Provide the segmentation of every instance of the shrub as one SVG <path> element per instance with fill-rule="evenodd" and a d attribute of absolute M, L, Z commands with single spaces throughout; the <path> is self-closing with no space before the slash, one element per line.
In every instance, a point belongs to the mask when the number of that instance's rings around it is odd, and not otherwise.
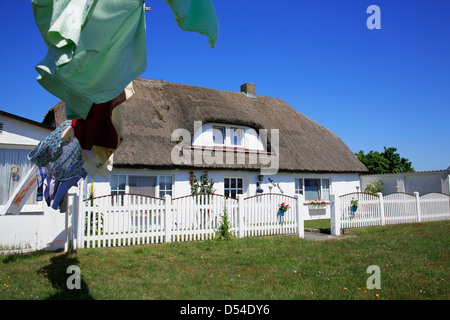
<path fill-rule="evenodd" d="M 383 190 L 383 185 L 382 181 L 377 180 L 369 183 L 364 190 L 365 193 L 369 193 L 370 194 L 375 195 Z"/>

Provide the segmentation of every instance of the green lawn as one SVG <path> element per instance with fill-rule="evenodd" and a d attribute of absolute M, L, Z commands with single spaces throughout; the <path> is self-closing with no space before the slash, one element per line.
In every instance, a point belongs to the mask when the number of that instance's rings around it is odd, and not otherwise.
<path fill-rule="evenodd" d="M 279 299 L 283 300 L 300 299 L 381 299 L 418 299 L 449 300 L 450 221 L 399 225 L 353 230 L 345 233 L 353 236 L 341 240 L 317 241 L 288 236 L 259 237 L 221 241 L 201 241 L 113 248 L 83 249 L 74 254 L 52 253 L 38 253 L 0 256 L 0 299 L 190 299 L 234 299 Z M 66 271 L 69 265 L 78 265 L 81 271 L 81 289 L 68 290 L 66 283 L 69 275 Z M 366 289 L 366 282 L 369 276 L 366 269 L 371 265 L 379 265 L 381 277 L 381 289 Z"/>

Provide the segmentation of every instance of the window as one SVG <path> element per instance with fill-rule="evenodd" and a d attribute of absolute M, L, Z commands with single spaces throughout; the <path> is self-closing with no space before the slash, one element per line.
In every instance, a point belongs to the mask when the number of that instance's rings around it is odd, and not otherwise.
<path fill-rule="evenodd" d="M 111 194 L 124 194 L 126 191 L 126 176 L 124 175 L 112 175 L 110 185 L 111 183 Z"/>
<path fill-rule="evenodd" d="M 296 194 L 302 194 L 305 196 L 305 200 L 309 201 L 314 200 L 322 200 L 329 201 L 330 197 L 330 179 L 322 179 L 318 178 L 314 179 L 305 178 L 305 179 L 300 178 L 295 180 L 295 190 Z"/>
<path fill-rule="evenodd" d="M 111 194 L 123 194 L 127 193 L 147 196 L 158 197 L 164 197 L 164 195 L 168 194 L 172 196 L 173 186 L 173 176 L 156 176 L 134 175 L 111 175 L 110 184 L 111 190 Z"/>
<path fill-rule="evenodd" d="M 303 195 L 304 194 L 303 191 L 303 179 L 295 179 L 295 194 L 299 194 Z"/>
<path fill-rule="evenodd" d="M 155 197 L 156 195 L 156 176 L 134 176 L 130 175 L 128 178 L 129 193 L 134 194 L 149 196 Z"/>
<path fill-rule="evenodd" d="M 306 200 L 312 200 L 319 199 L 321 198 L 320 193 L 320 179 L 304 179 L 305 197 Z"/>
<path fill-rule="evenodd" d="M 230 128 L 230 135 L 231 145 L 236 146 L 242 146 L 243 144 L 244 130 L 240 128 Z"/>
<path fill-rule="evenodd" d="M 18 149 L 0 148 L 0 205 L 5 205 L 12 194 L 21 182 L 22 178 L 26 176 L 28 172 L 32 169 L 33 165 L 28 159 L 27 156 L 31 150 L 23 149 Z M 36 197 L 36 191 L 33 192 L 24 204 L 37 204 Z M 12 170 L 12 166 L 17 166 L 18 172 L 13 174 Z"/>
<path fill-rule="evenodd" d="M 159 197 L 162 198 L 166 195 L 168 195 L 172 196 L 172 176 L 160 176 L 159 179 Z"/>
<path fill-rule="evenodd" d="M 116 198 L 119 205 L 124 205 L 124 200 L 123 195 L 126 191 L 126 176 L 124 175 L 112 175 L 110 184 L 111 186 L 111 194 L 113 195 L 117 195 L 116 197 L 112 197 L 111 202 L 112 205 L 114 205 L 115 201 Z"/>
<path fill-rule="evenodd" d="M 224 181 L 224 195 L 228 197 L 236 198 L 238 194 L 243 194 L 244 192 L 244 183 L 243 178 L 225 178 Z"/>
<path fill-rule="evenodd" d="M 322 179 L 322 199 L 329 201 L 330 199 L 330 180 L 328 179 Z"/>
<path fill-rule="evenodd" d="M 223 145 L 225 144 L 225 127 L 215 126 L 213 126 L 213 142 L 214 144 Z"/>

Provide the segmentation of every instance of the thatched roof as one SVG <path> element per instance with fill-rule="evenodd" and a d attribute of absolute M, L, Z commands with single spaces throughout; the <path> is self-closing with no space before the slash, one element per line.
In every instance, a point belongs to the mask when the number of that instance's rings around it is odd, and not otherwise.
<path fill-rule="evenodd" d="M 123 114 L 124 140 L 114 154 L 114 168 L 183 169 L 210 169 L 259 170 L 261 164 L 251 165 L 247 160 L 242 164 L 216 165 L 174 165 L 171 159 L 172 148 L 179 143 L 171 141 L 172 132 L 177 129 L 186 129 L 194 137 L 194 120 L 204 123 L 224 123 L 248 126 L 257 130 L 268 129 L 269 149 L 271 141 L 270 129 L 279 129 L 279 172 L 314 172 L 359 173 L 367 172 L 367 169 L 341 139 L 324 127 L 295 110 L 281 99 L 262 96 L 250 97 L 240 92 L 231 92 L 148 79 L 138 78 L 133 82 L 135 94 L 123 104 Z M 65 120 L 64 103 L 60 102 L 49 111 L 44 121 L 51 123 L 53 116 L 57 125 Z"/>

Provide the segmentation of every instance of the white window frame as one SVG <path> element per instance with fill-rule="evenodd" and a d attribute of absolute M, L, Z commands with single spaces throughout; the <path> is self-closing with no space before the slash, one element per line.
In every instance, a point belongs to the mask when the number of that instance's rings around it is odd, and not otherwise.
<path fill-rule="evenodd" d="M 229 129 L 228 127 L 228 132 L 227 136 L 228 136 L 230 141 L 229 144 L 230 146 L 237 147 L 241 147 L 245 146 L 245 140 L 244 142 L 245 136 L 245 131 L 243 128 L 239 127 L 230 127 Z M 237 138 L 237 143 L 234 143 L 235 138 Z"/>
<path fill-rule="evenodd" d="M 45 198 L 41 201 L 36 201 L 35 196 L 36 198 L 36 190 L 34 190 L 30 195 L 26 202 L 24 203 L 22 208 L 20 212 L 23 213 L 35 213 L 42 214 L 44 211 L 44 206 Z M 34 146 L 16 145 L 8 145 L 2 144 L 1 143 L 0 148 L 4 149 L 17 150 L 25 150 L 29 152 L 33 150 Z M 4 208 L 6 204 L 7 203 L 3 204 L 0 204 L 0 210 Z M 27 172 L 23 171 L 21 172 L 22 178 L 25 176 Z M 6 202 L 8 201 L 7 199 Z"/>
<path fill-rule="evenodd" d="M 213 146 L 234 147 L 245 147 L 245 130 L 248 128 L 243 126 L 230 125 L 212 124 L 212 142 Z M 214 141 L 215 136 L 219 130 L 223 135 L 223 139 L 222 143 Z M 235 137 L 238 140 L 236 144 L 234 143 Z"/>
<path fill-rule="evenodd" d="M 226 176 L 224 177 L 223 190 L 225 196 L 228 188 L 229 193 L 228 197 L 231 197 L 232 192 L 231 191 L 235 190 L 236 192 L 236 199 L 238 195 L 239 194 L 246 195 L 248 187 L 247 184 L 247 177 L 243 176 Z M 231 185 L 231 179 L 236 179 L 236 183 L 236 187 L 232 188 Z M 242 179 L 242 187 L 240 188 L 238 187 L 238 183 L 237 179 Z M 225 180 L 227 179 L 230 179 L 229 186 L 230 187 L 226 188 Z M 241 188 L 242 190 L 242 193 L 238 193 L 238 192 Z"/>
<path fill-rule="evenodd" d="M 332 181 L 330 177 L 311 177 L 307 176 L 309 177 L 301 177 L 295 178 L 295 194 L 301 194 L 305 196 L 305 201 L 320 200 L 325 200 L 325 202 L 329 202 L 330 201 L 329 196 L 331 195 L 331 191 Z M 320 181 L 319 192 L 319 199 L 306 199 L 305 179 L 306 180 L 318 180 Z M 328 181 L 328 189 L 323 186 L 325 185 L 324 181 Z M 324 199 L 324 195 L 328 192 L 328 199 Z M 301 187 L 300 189 L 300 184 L 299 182 L 301 180 Z"/>
<path fill-rule="evenodd" d="M 175 190 L 175 179 L 174 175 L 166 174 L 149 174 L 127 173 L 113 173 L 115 174 L 110 174 L 109 185 L 110 189 L 110 193 L 113 194 L 112 184 L 112 180 L 116 178 L 114 177 L 121 176 L 125 176 L 125 187 L 124 192 L 120 192 L 126 194 L 130 193 L 129 178 L 131 176 L 152 177 L 156 177 L 155 188 L 155 197 L 159 197 L 161 191 L 168 191 L 166 190 L 160 190 L 160 177 L 171 177 L 172 182 L 172 186 L 171 190 L 172 196 L 173 197 Z M 120 191 L 122 191 L 121 188 Z"/>
<path fill-rule="evenodd" d="M 225 146 L 226 144 L 226 128 L 227 130 L 226 126 L 218 125 L 213 125 L 212 128 L 213 132 L 212 141 L 213 145 L 218 146 Z M 220 137 L 221 134 L 222 136 L 222 142 L 216 142 L 215 139 Z"/>
<path fill-rule="evenodd" d="M 159 197 L 162 198 L 167 194 L 168 194 L 168 191 L 170 191 L 170 196 L 173 197 L 174 191 L 174 176 L 172 175 L 158 175 L 157 178 L 157 189 Z M 161 183 L 161 179 L 162 177 L 167 178 L 168 176 L 171 180 L 171 189 L 169 190 L 161 190 L 160 183 Z M 161 196 L 161 192 L 164 192 L 164 195 Z"/>

